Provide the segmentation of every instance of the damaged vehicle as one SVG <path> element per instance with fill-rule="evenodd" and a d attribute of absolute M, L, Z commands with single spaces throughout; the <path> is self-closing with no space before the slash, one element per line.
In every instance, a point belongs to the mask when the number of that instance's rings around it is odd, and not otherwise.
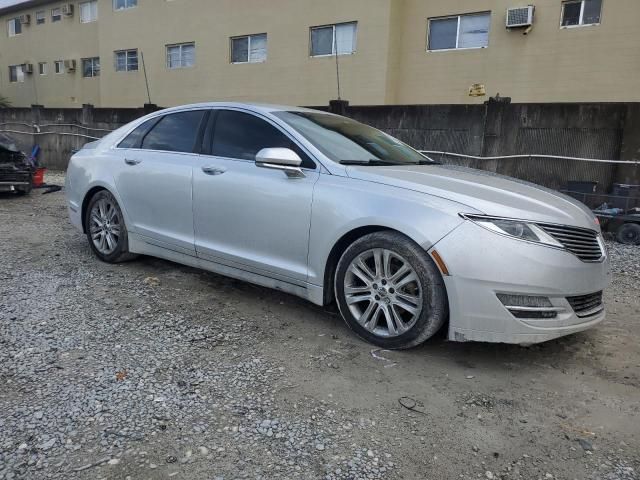
<path fill-rule="evenodd" d="M 151 255 L 292 293 L 321 306 L 335 301 L 347 325 L 362 338 L 383 348 L 409 348 L 420 344 L 446 325 L 449 340 L 533 344 L 591 328 L 606 318 L 602 292 L 610 282 L 610 265 L 598 221 L 590 210 L 570 197 L 535 185 L 486 172 L 439 164 L 386 133 L 347 118 L 307 109 L 238 103 L 212 103 L 173 108 L 148 115 L 86 146 L 71 158 L 66 177 L 66 192 L 71 223 L 85 234 L 95 255 L 106 263 L 128 260 L 138 254 Z"/>
<path fill-rule="evenodd" d="M 15 192 L 22 195 L 30 193 L 33 187 L 33 181 L 34 167 L 28 156 L 23 153 L 17 146 L 15 141 L 6 134 L 0 133 L 0 192 Z"/>

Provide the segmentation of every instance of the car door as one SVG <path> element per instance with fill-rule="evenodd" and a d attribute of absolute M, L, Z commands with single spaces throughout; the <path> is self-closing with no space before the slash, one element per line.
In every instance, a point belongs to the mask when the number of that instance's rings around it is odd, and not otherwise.
<path fill-rule="evenodd" d="M 192 203 L 192 169 L 199 166 L 199 156 L 195 149 L 196 144 L 201 145 L 201 132 L 209 112 L 201 109 L 171 113 L 152 120 L 135 130 L 119 145 L 118 152 L 119 158 L 114 173 L 115 184 L 130 223 L 129 228 L 145 242 L 195 256 L 195 248 Z"/>
<path fill-rule="evenodd" d="M 302 285 L 307 279 L 307 260 L 313 189 L 320 173 L 315 163 L 285 132 L 265 118 L 253 113 L 229 109 L 213 110 L 209 126 L 211 142 L 208 147 L 208 155 L 203 155 L 201 168 L 194 170 L 193 189 L 195 238 L 197 254 L 202 258 Z M 259 150 L 269 147 L 291 148 L 303 158 L 303 178 L 290 178 L 281 171 L 256 167 L 255 156 Z"/>

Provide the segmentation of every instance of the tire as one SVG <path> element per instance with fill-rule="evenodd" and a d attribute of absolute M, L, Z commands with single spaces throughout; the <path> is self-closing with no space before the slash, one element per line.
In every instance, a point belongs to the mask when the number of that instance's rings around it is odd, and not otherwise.
<path fill-rule="evenodd" d="M 432 259 L 419 245 L 398 232 L 376 232 L 360 238 L 347 248 L 338 262 L 334 283 L 336 299 L 341 314 L 348 326 L 359 336 L 370 343 L 385 349 L 406 349 L 419 345 L 435 334 L 444 324 L 448 316 L 448 303 L 443 279 Z"/>
<path fill-rule="evenodd" d="M 640 245 L 640 224 L 627 223 L 622 225 L 617 231 L 616 236 L 617 241 L 623 244 L 630 245 Z"/>
<path fill-rule="evenodd" d="M 118 263 L 135 259 L 136 255 L 130 253 L 128 249 L 128 233 L 122 212 L 114 196 L 106 190 L 101 190 L 94 195 L 89 202 L 85 214 L 85 228 L 90 247 L 96 256 L 101 260 L 108 263 Z"/>

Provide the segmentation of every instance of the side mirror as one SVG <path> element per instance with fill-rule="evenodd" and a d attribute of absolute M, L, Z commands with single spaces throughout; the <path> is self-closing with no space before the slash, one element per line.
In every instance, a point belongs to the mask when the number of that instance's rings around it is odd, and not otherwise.
<path fill-rule="evenodd" d="M 287 148 L 264 148 L 256 154 L 255 162 L 258 167 L 284 171 L 283 172 L 290 178 L 299 178 L 305 176 L 300 167 L 302 161 L 298 154 L 292 150 Z"/>

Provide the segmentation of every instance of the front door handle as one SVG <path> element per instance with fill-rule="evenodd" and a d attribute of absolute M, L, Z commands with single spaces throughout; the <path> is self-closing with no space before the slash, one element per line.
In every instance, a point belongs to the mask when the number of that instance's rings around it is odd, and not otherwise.
<path fill-rule="evenodd" d="M 125 160 L 124 160 L 127 165 L 133 166 L 137 165 L 141 163 L 141 160 L 137 159 L 133 159 L 125 158 Z"/>
<path fill-rule="evenodd" d="M 205 174 L 214 176 L 219 175 L 225 173 L 225 169 L 219 167 L 209 166 L 205 166 L 201 168 L 203 169 L 202 170 Z"/>

